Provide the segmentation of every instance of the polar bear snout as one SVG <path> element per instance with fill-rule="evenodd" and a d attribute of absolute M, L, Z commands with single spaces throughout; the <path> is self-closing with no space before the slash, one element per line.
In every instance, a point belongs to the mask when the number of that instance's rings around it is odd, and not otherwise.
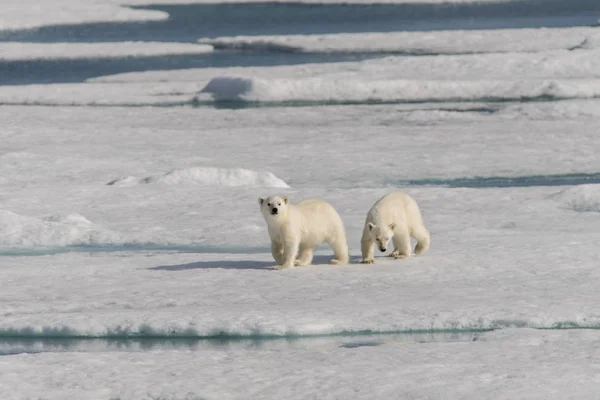
<path fill-rule="evenodd" d="M 272 208 L 271 211 L 271 215 L 276 215 L 278 214 L 278 210 L 275 206 L 275 208 Z"/>

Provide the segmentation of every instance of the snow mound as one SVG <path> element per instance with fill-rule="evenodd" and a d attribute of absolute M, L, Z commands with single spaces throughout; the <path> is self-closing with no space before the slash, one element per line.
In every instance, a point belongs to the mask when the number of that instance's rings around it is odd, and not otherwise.
<path fill-rule="evenodd" d="M 552 195 L 551 198 L 562 203 L 565 207 L 578 212 L 600 212 L 600 185 L 596 184 L 589 185 L 579 185 L 579 186 L 563 190 Z"/>
<path fill-rule="evenodd" d="M 119 178 L 108 183 L 108 185 L 123 186 L 133 186 L 139 184 L 152 184 L 156 183 L 169 184 L 199 184 L 209 186 L 238 187 L 258 187 L 281 188 L 290 188 L 287 183 L 270 172 L 266 171 L 257 171 L 239 168 L 228 169 L 208 167 L 192 167 L 194 168 L 177 169 L 166 173 L 162 175 L 149 176 L 139 180 L 137 178 L 130 176 Z"/>
<path fill-rule="evenodd" d="M 201 101 L 202 94 L 210 94 L 215 101 L 284 102 L 405 102 L 500 100 L 553 99 L 594 98 L 600 97 L 600 80 L 550 79 L 540 80 L 512 79 L 471 81 L 463 80 L 443 80 L 385 79 L 378 80 L 321 78 L 269 79 L 234 77 L 214 77 L 200 92 L 197 100 Z"/>
<path fill-rule="evenodd" d="M 58 214 L 40 219 L 21 215 L 5 210 L 0 210 L 0 246 L 7 247 L 27 247 L 31 246 L 48 247 L 79 245 L 91 245 L 107 243 L 112 243 L 119 240 L 115 234 L 95 225 L 84 217 L 76 213 L 68 214 Z"/>

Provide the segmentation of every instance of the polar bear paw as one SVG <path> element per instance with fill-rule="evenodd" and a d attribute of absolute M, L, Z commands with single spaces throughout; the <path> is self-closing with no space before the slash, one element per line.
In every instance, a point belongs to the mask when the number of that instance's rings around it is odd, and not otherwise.
<path fill-rule="evenodd" d="M 362 264 L 374 264 L 375 262 L 375 260 L 373 259 L 364 259 L 359 262 Z"/>
<path fill-rule="evenodd" d="M 406 259 L 410 258 L 410 255 L 402 254 L 398 253 L 392 256 L 393 255 L 391 255 L 394 259 L 398 260 L 399 259 Z"/>
<path fill-rule="evenodd" d="M 294 265 L 295 267 L 299 267 L 306 266 L 311 265 L 309 264 L 311 263 L 300 260 L 295 260 Z"/>
<path fill-rule="evenodd" d="M 272 268 L 275 270 L 280 270 L 292 268 L 292 266 L 282 265 L 277 265 Z"/>

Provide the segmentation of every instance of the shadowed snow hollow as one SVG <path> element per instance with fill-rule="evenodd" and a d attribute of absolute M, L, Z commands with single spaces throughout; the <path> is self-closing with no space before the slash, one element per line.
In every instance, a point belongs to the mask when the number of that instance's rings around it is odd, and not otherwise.
<path fill-rule="evenodd" d="M 0 210 L 0 246 L 41 246 L 46 247 L 77 245 L 86 245 L 102 243 L 109 243 L 117 241 L 116 235 L 109 231 L 98 227 L 81 215 L 74 213 L 66 215 L 59 214 L 41 219 L 21 215 L 5 210 Z"/>
<path fill-rule="evenodd" d="M 553 195 L 552 198 L 562 203 L 566 207 L 579 212 L 600 212 L 600 185 L 594 185 L 582 185 L 563 190 Z"/>
<path fill-rule="evenodd" d="M 241 187 L 259 187 L 282 188 L 289 188 L 286 182 L 267 171 L 257 171 L 239 168 L 231 169 L 226 169 L 206 167 L 196 167 L 192 168 L 177 169 L 161 175 L 149 176 L 139 180 L 131 176 L 119 178 L 108 183 L 108 185 L 125 186 L 133 186 L 139 184 L 151 184 L 155 183 L 172 184 L 200 184 L 208 186 Z"/>

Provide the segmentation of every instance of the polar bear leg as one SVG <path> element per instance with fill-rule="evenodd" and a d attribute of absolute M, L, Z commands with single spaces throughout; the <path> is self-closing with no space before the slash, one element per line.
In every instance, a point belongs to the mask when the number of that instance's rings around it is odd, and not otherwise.
<path fill-rule="evenodd" d="M 374 253 L 375 243 L 370 237 L 363 235 L 361 242 L 361 248 L 362 258 L 361 263 L 366 264 L 374 264 Z"/>
<path fill-rule="evenodd" d="M 332 248 L 334 252 L 334 259 L 331 260 L 330 263 L 336 265 L 348 264 L 349 261 L 348 248 L 346 240 L 345 235 L 340 235 L 334 240 L 327 242 Z"/>
<path fill-rule="evenodd" d="M 421 254 L 425 252 L 429 249 L 430 245 L 430 234 L 428 230 L 423 226 L 413 230 L 413 237 L 417 240 L 417 244 L 415 248 L 415 254 Z"/>
<path fill-rule="evenodd" d="M 282 245 L 278 243 L 273 242 L 272 241 L 271 246 L 272 255 L 277 265 L 281 265 L 283 262 L 283 247 Z"/>
<path fill-rule="evenodd" d="M 405 227 L 397 226 L 394 232 L 394 235 L 392 239 L 394 246 L 394 251 L 389 256 L 399 259 L 409 258 L 411 254 L 411 244 L 409 230 Z"/>
<path fill-rule="evenodd" d="M 299 241 L 291 239 L 286 242 L 283 247 L 283 262 L 278 269 L 290 268 L 294 267 L 296 256 L 298 252 L 299 248 Z"/>
<path fill-rule="evenodd" d="M 298 257 L 295 262 L 295 266 L 301 266 L 310 265 L 313 259 L 314 252 L 315 248 L 309 247 L 300 246 L 299 253 Z"/>

